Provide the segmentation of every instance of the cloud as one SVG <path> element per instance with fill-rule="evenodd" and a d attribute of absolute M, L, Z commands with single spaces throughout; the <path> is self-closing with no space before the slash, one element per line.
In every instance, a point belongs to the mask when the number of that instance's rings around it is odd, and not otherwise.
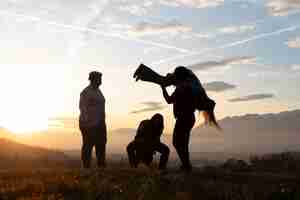
<path fill-rule="evenodd" d="M 141 109 L 135 110 L 129 113 L 133 114 L 137 114 L 151 111 L 161 110 L 166 107 L 161 104 L 163 103 L 152 101 L 154 102 L 150 101 L 148 102 L 142 102 L 141 104 L 145 105 L 146 107 Z"/>
<path fill-rule="evenodd" d="M 178 7 L 183 7 L 200 8 L 215 7 L 223 5 L 225 1 L 223 0 L 160 0 L 161 4 L 169 6 Z"/>
<path fill-rule="evenodd" d="M 206 55 L 204 54 L 210 53 L 214 51 L 230 48 L 237 46 L 240 46 L 248 43 L 254 41 L 263 39 L 282 34 L 283 33 L 295 31 L 299 29 L 300 29 L 300 25 L 294 25 L 284 28 L 275 30 L 275 31 L 258 34 L 254 36 L 252 36 L 248 38 L 233 42 L 222 45 L 217 47 L 211 48 L 207 48 L 201 51 L 196 52 L 187 54 L 179 55 L 167 58 L 152 62 L 151 65 L 156 65 L 181 59 L 192 56 Z"/>
<path fill-rule="evenodd" d="M 172 21 L 158 24 L 157 24 L 146 22 L 142 22 L 133 27 L 129 30 L 129 34 L 139 36 L 156 34 L 167 33 L 178 33 L 189 32 L 193 29 L 191 27 L 184 25 L 175 20 Z"/>
<path fill-rule="evenodd" d="M 150 13 L 148 12 L 150 11 L 156 6 L 155 1 L 149 0 L 133 0 L 129 1 L 119 0 L 112 3 L 114 5 L 110 7 L 115 7 L 118 11 L 125 12 L 126 12 L 132 15 L 139 16 L 143 16 Z"/>
<path fill-rule="evenodd" d="M 214 35 L 209 33 L 197 33 L 193 32 L 192 35 L 192 36 L 197 37 L 203 39 L 209 39 L 214 37 Z"/>
<path fill-rule="evenodd" d="M 300 70 L 300 65 L 292 65 L 291 68 L 292 70 L 296 71 Z"/>
<path fill-rule="evenodd" d="M 230 65 L 246 65 L 255 64 L 256 62 L 256 57 L 244 56 L 242 57 L 237 57 L 226 59 L 219 61 L 210 61 L 194 64 L 188 67 L 191 69 L 194 70 L 208 70 L 212 68 L 224 67 Z"/>
<path fill-rule="evenodd" d="M 140 6 L 136 5 L 128 5 L 124 6 L 121 6 L 120 9 L 122 11 L 126 11 L 131 14 L 141 16 L 141 15 L 145 15 L 147 12 L 148 11 L 144 8 Z"/>
<path fill-rule="evenodd" d="M 51 118 L 48 120 L 49 128 L 56 129 L 78 129 L 78 118 L 66 117 L 59 117 L 55 118 Z"/>
<path fill-rule="evenodd" d="M 238 86 L 235 85 L 226 83 L 222 81 L 213 81 L 215 82 L 204 83 L 203 86 L 207 91 L 220 92 L 221 92 L 228 90 L 234 89 Z"/>
<path fill-rule="evenodd" d="M 219 29 L 219 32 L 226 34 L 241 33 L 252 31 L 253 31 L 257 28 L 256 27 L 255 25 L 243 25 L 239 26 L 230 26 L 224 27 Z"/>
<path fill-rule="evenodd" d="M 235 98 L 227 100 L 230 102 L 239 102 L 250 101 L 259 100 L 271 98 L 274 98 L 274 94 L 267 93 L 263 94 L 255 94 L 242 97 Z"/>
<path fill-rule="evenodd" d="M 188 53 L 188 52 L 192 53 L 193 51 L 183 48 L 181 48 L 174 46 L 162 43 L 149 41 L 150 40 L 145 40 L 119 33 L 115 33 L 110 31 L 105 31 L 94 28 L 91 28 L 85 25 L 84 26 L 68 24 L 61 23 L 54 21 L 49 21 L 35 16 L 29 15 L 17 14 L 17 13 L 0 10 L 0 15 L 8 16 L 12 16 L 23 19 L 29 21 L 39 21 L 44 23 L 44 25 L 50 26 L 54 26 L 62 29 L 66 32 L 73 31 L 79 34 L 77 36 L 80 40 L 79 44 L 74 44 L 73 43 L 74 47 L 70 48 L 70 55 L 74 55 L 78 51 L 78 47 L 80 48 L 86 44 L 86 42 L 82 40 L 87 36 L 79 33 L 88 33 L 96 35 L 100 35 L 106 37 L 115 38 L 127 41 L 130 41 L 146 45 L 149 45 L 167 49 L 175 50 L 184 53 Z"/>
<path fill-rule="evenodd" d="M 297 38 L 291 39 L 287 42 L 285 44 L 290 48 L 300 48 L 300 37 L 295 37 Z"/>
<path fill-rule="evenodd" d="M 297 13 L 300 11 L 300 0 L 269 0 L 266 5 L 266 9 L 267 8 L 269 14 L 273 16 L 286 16 L 290 14 Z"/>

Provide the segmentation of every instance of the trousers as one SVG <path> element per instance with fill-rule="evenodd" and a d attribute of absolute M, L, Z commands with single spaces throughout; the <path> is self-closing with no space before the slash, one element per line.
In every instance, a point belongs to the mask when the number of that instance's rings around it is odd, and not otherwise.
<path fill-rule="evenodd" d="M 105 122 L 102 122 L 102 123 L 96 126 L 92 127 L 84 127 L 80 126 L 81 136 L 82 134 L 82 140 L 81 157 L 84 169 L 85 168 L 90 168 L 91 164 L 92 152 L 93 147 L 95 147 L 97 162 L 98 167 L 105 167 L 105 163 L 107 136 L 107 131 Z"/>
<path fill-rule="evenodd" d="M 185 169 L 191 168 L 191 164 L 189 154 L 189 146 L 190 134 L 193 127 L 195 123 L 195 118 L 194 113 L 193 115 L 177 118 L 173 134 L 173 144 L 180 159 L 182 164 L 182 168 Z"/>

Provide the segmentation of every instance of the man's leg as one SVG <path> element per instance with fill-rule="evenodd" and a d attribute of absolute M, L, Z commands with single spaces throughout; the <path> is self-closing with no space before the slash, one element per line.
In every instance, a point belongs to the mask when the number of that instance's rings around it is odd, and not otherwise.
<path fill-rule="evenodd" d="M 97 166 L 101 168 L 105 167 L 106 163 L 106 149 L 107 137 L 106 124 L 104 123 L 100 125 L 94 130 L 95 147 L 96 151 L 97 162 Z"/>
<path fill-rule="evenodd" d="M 81 157 L 84 169 L 85 168 L 90 168 L 91 162 L 91 157 L 93 145 L 93 141 L 91 135 L 91 130 L 87 128 L 80 128 L 82 136 L 82 140 Z"/>
<path fill-rule="evenodd" d="M 130 166 L 133 168 L 137 168 L 137 163 L 138 165 L 137 161 L 136 154 L 135 150 L 136 152 L 136 145 L 135 141 L 130 142 L 127 146 L 126 150 L 127 150 L 128 157 Z"/>
<path fill-rule="evenodd" d="M 160 142 L 161 143 L 158 143 L 155 147 L 155 151 L 159 152 L 161 154 L 160 159 L 159 165 L 159 169 L 166 169 L 166 167 L 168 160 L 170 152 L 170 150 L 167 145 L 164 144 Z"/>

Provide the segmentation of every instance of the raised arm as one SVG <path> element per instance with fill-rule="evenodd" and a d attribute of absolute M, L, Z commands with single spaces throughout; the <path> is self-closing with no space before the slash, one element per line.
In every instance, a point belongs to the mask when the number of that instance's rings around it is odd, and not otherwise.
<path fill-rule="evenodd" d="M 170 104 L 174 102 L 173 97 L 174 96 L 170 96 L 167 91 L 165 87 L 163 86 L 161 86 L 163 94 L 164 97 L 167 103 Z"/>

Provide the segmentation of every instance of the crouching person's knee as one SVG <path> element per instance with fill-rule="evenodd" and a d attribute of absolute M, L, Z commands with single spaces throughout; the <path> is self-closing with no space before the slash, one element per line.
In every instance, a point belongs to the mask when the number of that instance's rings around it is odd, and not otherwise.
<path fill-rule="evenodd" d="M 135 146 L 133 142 L 132 142 L 128 144 L 126 148 L 128 156 L 128 158 L 130 166 L 136 168 L 137 166 L 135 152 Z"/>
<path fill-rule="evenodd" d="M 163 148 L 161 150 L 161 156 L 159 165 L 159 169 L 166 169 L 166 167 L 168 160 L 170 152 L 170 150 L 168 146 L 164 145 L 163 144 Z"/>
<path fill-rule="evenodd" d="M 126 148 L 127 153 L 129 154 L 133 152 L 134 150 L 134 144 L 132 142 L 128 144 Z"/>

